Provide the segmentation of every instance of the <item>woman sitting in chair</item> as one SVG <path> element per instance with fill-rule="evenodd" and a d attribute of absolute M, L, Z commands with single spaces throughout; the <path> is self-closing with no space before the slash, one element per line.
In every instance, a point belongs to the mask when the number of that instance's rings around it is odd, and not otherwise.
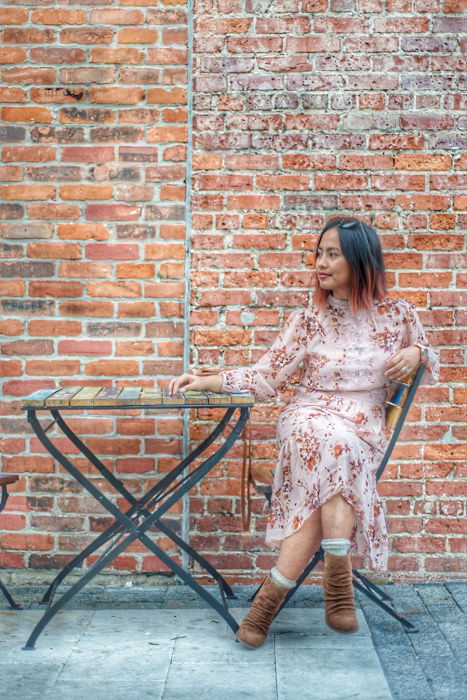
<path fill-rule="evenodd" d="M 378 237 L 373 228 L 355 218 L 334 218 L 327 222 L 319 237 L 315 264 L 318 283 L 314 291 L 312 306 L 292 311 L 271 347 L 253 366 L 224 371 L 210 376 L 184 374 L 171 380 L 168 391 L 206 390 L 225 393 L 248 391 L 259 401 L 269 401 L 286 389 L 296 369 L 301 366 L 300 380 L 293 396 L 281 412 L 278 420 L 277 435 L 279 451 L 266 536 L 267 544 L 281 547 L 277 562 L 263 583 L 237 633 L 237 638 L 251 648 L 259 647 L 265 640 L 271 623 L 284 598 L 321 544 L 325 553 L 323 585 L 327 625 L 341 632 L 352 632 L 358 628 L 353 595 L 351 554 L 368 555 L 372 569 L 387 569 L 388 546 L 384 517 L 376 487 L 375 474 L 387 444 L 385 432 L 385 401 L 390 380 L 402 380 L 418 369 L 423 349 L 427 349 L 428 380 L 432 383 L 438 378 L 438 357 L 429 345 L 414 305 L 403 299 L 392 300 L 386 296 L 384 263 Z"/>

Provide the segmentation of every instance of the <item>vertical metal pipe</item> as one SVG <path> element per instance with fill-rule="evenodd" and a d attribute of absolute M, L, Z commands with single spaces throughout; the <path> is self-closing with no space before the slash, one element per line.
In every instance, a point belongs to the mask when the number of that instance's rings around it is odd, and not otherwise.
<path fill-rule="evenodd" d="M 192 224 L 191 211 L 192 161 L 192 134 L 193 112 L 193 25 L 194 18 L 193 9 L 193 0 L 188 0 L 187 26 L 188 34 L 188 64 L 187 87 L 188 134 L 186 166 L 186 187 L 185 210 L 186 233 L 185 238 L 185 285 L 184 308 L 184 340 L 183 363 L 184 372 L 189 371 L 190 357 L 190 296 L 191 286 L 190 282 L 191 264 L 191 230 Z M 185 542 L 189 542 L 189 515 L 190 511 L 189 492 L 183 496 L 182 507 L 182 537 Z M 189 411 L 185 410 L 183 416 L 183 459 L 189 454 Z M 182 550 L 181 556 L 183 570 L 189 570 L 189 555 Z"/>

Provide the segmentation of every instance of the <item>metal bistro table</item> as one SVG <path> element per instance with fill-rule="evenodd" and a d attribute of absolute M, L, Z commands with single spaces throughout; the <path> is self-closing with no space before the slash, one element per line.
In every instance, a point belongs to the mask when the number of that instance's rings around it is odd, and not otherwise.
<path fill-rule="evenodd" d="M 114 522 L 60 571 L 48 589 L 42 602 L 47 603 L 47 609 L 27 640 L 24 650 L 34 649 L 35 642 L 47 624 L 67 602 L 135 540 L 139 540 L 169 568 L 218 612 L 235 633 L 239 625 L 228 610 L 227 598 L 235 598 L 233 591 L 218 571 L 201 555 L 161 520 L 163 515 L 218 464 L 241 434 L 247 422 L 254 399 L 250 394 L 233 394 L 227 395 L 204 392 L 189 392 L 172 397 L 152 389 L 81 387 L 69 388 L 39 390 L 22 401 L 22 408 L 27 411 L 28 421 L 44 447 L 84 489 L 100 502 L 114 518 Z M 135 498 L 124 485 L 81 440 L 73 431 L 61 415 L 64 410 L 83 411 L 87 409 L 118 410 L 141 408 L 160 409 L 186 409 L 208 407 L 227 408 L 224 416 L 206 439 L 140 498 Z M 94 466 L 105 480 L 132 505 L 125 511 L 121 510 L 86 476 L 63 454 L 46 434 L 53 425 L 57 426 L 62 432 Z M 204 568 L 216 581 L 220 590 L 222 603 L 214 597 L 150 538 L 147 531 L 155 526 Z M 53 603 L 57 587 L 69 573 L 100 547 L 108 545 L 85 574 Z M 240 412 L 222 446 L 190 473 L 189 466 L 220 436 L 233 417 L 237 408 Z M 37 411 L 50 411 L 53 421 L 44 428 L 38 420 Z"/>

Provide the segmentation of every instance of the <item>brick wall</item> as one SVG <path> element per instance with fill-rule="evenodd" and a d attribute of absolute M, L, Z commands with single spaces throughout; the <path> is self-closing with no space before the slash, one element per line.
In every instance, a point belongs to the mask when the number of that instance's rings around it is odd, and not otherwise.
<path fill-rule="evenodd" d="M 230 367 L 253 362 L 264 351 L 292 308 L 309 303 L 315 236 L 329 213 L 359 214 L 381 233 L 392 294 L 415 302 L 432 342 L 440 348 L 442 371 L 440 385 L 424 388 L 380 486 L 392 535 L 391 578 L 420 581 L 460 577 L 465 569 L 465 401 L 465 142 L 465 22 L 462 0 L 201 0 L 191 8 L 176 0 L 150 5 L 145 0 L 53 7 L 23 3 L 2 10 L 1 78 L 3 158 L 1 217 L 3 316 L 1 320 L 3 385 L 3 469 L 23 473 L 7 514 L 2 515 L 1 566 L 44 568 L 58 565 L 105 523 L 91 500 L 82 497 L 27 433 L 17 399 L 37 387 L 77 382 L 160 385 L 182 368 L 184 320 L 191 324 L 191 362 Z M 241 533 L 238 498 L 241 454 L 240 444 L 190 499 L 192 541 L 233 580 L 250 580 L 272 562 L 264 543 L 265 505 L 255 498 L 252 534 Z M 160 419 L 150 416 L 83 418 L 78 427 L 118 473 L 136 489 L 172 464 L 181 450 L 181 417 Z M 254 460 L 272 468 L 275 460 L 274 423 L 281 405 L 267 404 L 253 409 Z M 137 547 L 116 562 L 120 571 L 160 571 L 161 565 Z M 192 444 L 208 432 L 212 415 L 203 409 L 190 429 Z M 191 255 L 185 260 L 184 176 L 192 203 L 187 214 Z M 187 61 L 194 69 L 192 113 L 187 114 Z M 187 11 L 196 39 L 187 59 Z M 191 285 L 190 314 L 184 305 L 186 264 Z M 186 151 L 187 125 L 193 127 L 192 156 Z"/>

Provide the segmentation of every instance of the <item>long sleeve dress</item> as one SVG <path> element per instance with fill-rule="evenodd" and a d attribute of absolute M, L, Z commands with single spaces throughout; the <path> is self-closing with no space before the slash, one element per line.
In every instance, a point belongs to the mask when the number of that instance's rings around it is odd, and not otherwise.
<path fill-rule="evenodd" d="M 340 493 L 356 512 L 356 522 L 352 535 L 352 553 L 369 556 L 371 568 L 382 570 L 387 568 L 388 546 L 384 516 L 376 487 L 375 474 L 387 445 L 384 404 L 390 381 L 384 374 L 386 360 L 401 348 L 415 344 L 429 351 L 424 382 L 435 383 L 439 369 L 438 356 L 430 346 L 414 306 L 404 299 L 375 301 L 372 310 L 360 310 L 352 316 L 347 302 L 328 295 L 326 309 L 306 308 L 293 311 L 268 351 L 252 366 L 223 371 L 222 393 L 249 391 L 259 402 L 270 401 L 287 387 L 297 368 L 301 367 L 301 375 L 293 396 L 280 413 L 277 428 L 278 459 L 274 477 L 273 491 L 265 542 L 276 547 L 281 540 L 295 532 L 312 513 L 335 494 Z"/>

